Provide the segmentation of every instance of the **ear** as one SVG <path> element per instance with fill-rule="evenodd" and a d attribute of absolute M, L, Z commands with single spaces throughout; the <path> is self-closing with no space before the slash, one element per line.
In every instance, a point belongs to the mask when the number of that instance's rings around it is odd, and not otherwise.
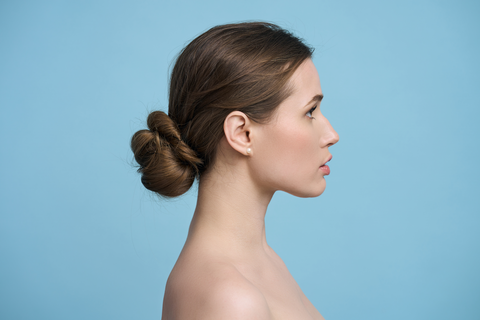
<path fill-rule="evenodd" d="M 232 111 L 226 118 L 224 122 L 224 131 L 226 139 L 230 146 L 235 150 L 244 155 L 251 155 L 251 149 L 249 149 L 251 145 L 251 122 L 249 118 L 242 112 L 238 111 Z"/>

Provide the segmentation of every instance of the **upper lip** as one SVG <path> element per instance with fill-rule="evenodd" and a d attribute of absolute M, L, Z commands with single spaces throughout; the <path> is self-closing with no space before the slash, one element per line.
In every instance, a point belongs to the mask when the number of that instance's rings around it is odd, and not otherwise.
<path fill-rule="evenodd" d="M 330 155 L 328 159 L 326 159 L 328 160 L 324 162 L 321 166 L 324 166 L 327 162 L 331 161 L 332 157 L 332 155 Z"/>

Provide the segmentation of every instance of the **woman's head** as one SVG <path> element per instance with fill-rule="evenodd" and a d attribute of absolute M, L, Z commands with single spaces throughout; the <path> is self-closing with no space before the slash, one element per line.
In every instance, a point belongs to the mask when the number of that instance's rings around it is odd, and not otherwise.
<path fill-rule="evenodd" d="M 311 57 L 313 50 L 307 46 L 297 37 L 275 25 L 261 22 L 223 25 L 214 27 L 196 38 L 182 50 L 177 59 L 171 75 L 168 116 L 160 111 L 151 112 L 147 121 L 149 130 L 139 130 L 132 138 L 131 147 L 140 166 L 139 170 L 142 174 L 142 181 L 146 188 L 165 196 L 174 196 L 181 195 L 189 189 L 196 178 L 202 175 L 214 162 L 218 145 L 224 134 L 223 124 L 226 118 L 232 111 L 240 111 L 255 123 L 265 123 L 269 121 L 279 105 L 293 93 L 289 80 L 300 65 Z"/>
<path fill-rule="evenodd" d="M 233 114 L 227 117 L 225 128 L 226 138 L 231 146 L 240 154 L 247 148 L 251 149 L 245 165 L 246 170 L 257 191 L 273 194 L 278 189 L 300 197 L 316 197 L 323 193 L 327 184 L 323 176 L 330 174 L 330 169 L 326 164 L 332 157 L 328 148 L 340 140 L 338 135 L 320 109 L 320 105 L 323 96 L 318 73 L 311 59 L 306 59 L 297 69 L 288 82 L 293 92 L 277 108 L 271 121 L 265 124 L 259 124 L 253 123 L 240 113 L 234 116 L 238 119 L 233 119 Z M 244 125 L 240 128 L 239 123 Z"/>

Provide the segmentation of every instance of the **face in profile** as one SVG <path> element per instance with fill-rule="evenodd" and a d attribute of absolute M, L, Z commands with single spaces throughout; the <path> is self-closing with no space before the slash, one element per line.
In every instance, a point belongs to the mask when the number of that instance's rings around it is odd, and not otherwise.
<path fill-rule="evenodd" d="M 259 134 L 252 136 L 252 147 L 254 151 L 254 155 L 251 159 L 252 176 L 261 187 L 267 191 L 274 191 L 281 190 L 300 197 L 316 197 L 324 192 L 326 185 L 325 176 L 330 173 L 330 169 L 325 165 L 332 157 L 328 148 L 339 141 L 339 137 L 328 121 L 322 114 L 320 108 L 320 101 L 323 96 L 317 71 L 311 59 L 307 59 L 295 72 L 290 80 L 290 84 L 293 89 L 293 93 L 279 105 L 271 121 L 267 124 L 258 125 L 257 129 Z"/>

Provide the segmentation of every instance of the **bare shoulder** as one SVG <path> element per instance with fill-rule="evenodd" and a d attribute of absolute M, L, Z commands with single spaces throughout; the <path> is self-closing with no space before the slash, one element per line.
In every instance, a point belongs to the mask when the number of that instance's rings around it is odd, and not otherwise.
<path fill-rule="evenodd" d="M 260 290 L 240 273 L 233 265 L 226 262 L 217 260 L 202 264 L 198 264 L 191 268 L 180 268 L 173 271 L 167 283 L 163 309 L 163 320 L 184 319 L 207 319 L 211 320 L 220 319 L 228 319 L 271 320 L 272 316 L 266 300 Z"/>
<path fill-rule="evenodd" d="M 246 279 L 236 270 L 225 270 L 221 276 L 213 280 L 204 300 L 203 311 L 206 313 L 199 319 L 250 319 L 267 320 L 271 319 L 270 309 L 264 296 L 257 287 L 256 287 Z"/>

